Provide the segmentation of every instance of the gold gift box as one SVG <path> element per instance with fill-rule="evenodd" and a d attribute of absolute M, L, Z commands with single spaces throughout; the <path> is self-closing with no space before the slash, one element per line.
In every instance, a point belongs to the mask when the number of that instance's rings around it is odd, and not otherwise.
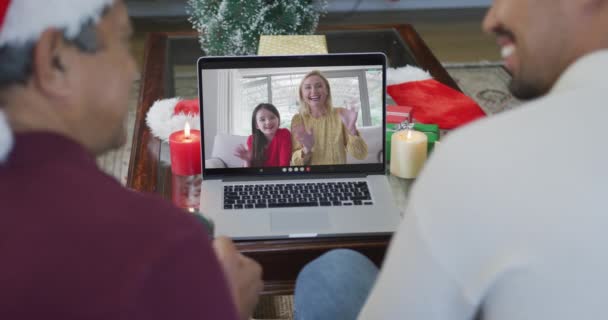
<path fill-rule="evenodd" d="M 309 54 L 328 54 L 326 39 L 324 35 L 261 35 L 258 50 L 258 55 L 263 55 L 267 56 L 272 55 L 286 55 Z"/>

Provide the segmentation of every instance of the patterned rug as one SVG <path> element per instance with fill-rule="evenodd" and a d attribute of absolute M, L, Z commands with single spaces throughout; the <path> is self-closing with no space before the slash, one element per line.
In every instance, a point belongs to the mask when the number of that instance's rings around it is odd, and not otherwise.
<path fill-rule="evenodd" d="M 456 64 L 444 64 L 444 66 L 449 73 L 466 95 L 473 98 L 481 107 L 487 115 L 491 115 L 511 109 L 521 104 L 521 102 L 512 96 L 508 89 L 511 76 L 499 63 L 484 62 L 482 63 Z"/>
<path fill-rule="evenodd" d="M 445 64 L 446 69 L 459 85 L 463 92 L 475 100 L 489 116 L 512 108 L 522 103 L 509 94 L 508 87 L 511 77 L 501 65 L 493 63 L 475 63 L 473 64 Z M 139 80 L 133 83 L 128 120 L 127 120 L 128 140 L 124 147 L 97 158 L 98 165 L 106 172 L 125 184 L 129 162 L 137 101 L 139 94 Z M 291 319 L 293 311 L 293 296 L 262 296 L 254 315 L 254 319 Z M 177 93 L 180 97 L 193 97 L 197 95 L 196 83 L 191 77 L 176 80 Z"/>

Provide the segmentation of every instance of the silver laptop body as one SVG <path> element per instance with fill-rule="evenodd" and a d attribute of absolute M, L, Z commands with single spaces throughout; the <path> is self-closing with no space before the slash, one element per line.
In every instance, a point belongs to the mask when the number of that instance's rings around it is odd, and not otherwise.
<path fill-rule="evenodd" d="M 197 64 L 202 136 L 203 176 L 200 206 L 201 213 L 213 220 L 216 235 L 226 235 L 236 239 L 259 239 L 325 237 L 353 235 L 386 235 L 396 230 L 400 220 L 400 215 L 392 197 L 392 192 L 385 174 L 386 164 L 384 160 L 385 128 L 386 57 L 381 53 L 339 54 L 300 56 L 202 57 Z M 319 69 L 329 80 L 334 105 L 340 105 L 341 96 L 358 98 L 360 123 L 356 126 L 370 149 L 367 159 L 357 160 L 349 156 L 346 164 L 317 166 L 245 167 L 234 156 L 234 146 L 246 143 L 247 136 L 251 134 L 251 112 L 258 103 L 273 103 L 281 113 L 281 121 L 292 118 L 290 113 L 295 112 L 294 102 L 300 82 L 306 72 Z M 306 202 L 303 207 L 295 203 L 300 192 Z M 316 198 L 307 194 L 313 188 L 317 194 Z M 287 121 L 281 128 L 290 128 Z"/>

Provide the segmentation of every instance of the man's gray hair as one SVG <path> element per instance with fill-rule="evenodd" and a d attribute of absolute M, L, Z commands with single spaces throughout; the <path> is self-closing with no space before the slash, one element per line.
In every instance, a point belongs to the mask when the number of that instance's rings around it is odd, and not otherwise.
<path fill-rule="evenodd" d="M 30 42 L 25 44 L 17 45 L 10 44 L 0 47 L 0 91 L 14 85 L 19 84 L 24 85 L 30 77 L 32 73 L 33 53 L 36 42 Z M 100 49 L 101 45 L 97 36 L 96 28 L 97 24 L 92 18 L 90 20 L 82 24 L 79 32 L 76 36 L 68 38 L 64 32 L 64 40 L 69 44 L 74 46 L 84 53 L 95 53 Z M 107 12 L 107 7 L 102 14 L 103 17 Z"/>

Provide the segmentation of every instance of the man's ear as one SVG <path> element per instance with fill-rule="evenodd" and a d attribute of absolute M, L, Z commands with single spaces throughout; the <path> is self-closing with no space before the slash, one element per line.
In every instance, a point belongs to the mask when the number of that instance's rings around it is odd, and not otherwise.
<path fill-rule="evenodd" d="M 68 76 L 68 69 L 66 65 L 70 48 L 65 42 L 63 36 L 62 32 L 56 29 L 49 29 L 42 33 L 33 51 L 32 79 L 37 87 L 46 95 L 58 97 L 63 97 L 69 93 L 72 88 L 70 88 L 70 82 Z"/>

